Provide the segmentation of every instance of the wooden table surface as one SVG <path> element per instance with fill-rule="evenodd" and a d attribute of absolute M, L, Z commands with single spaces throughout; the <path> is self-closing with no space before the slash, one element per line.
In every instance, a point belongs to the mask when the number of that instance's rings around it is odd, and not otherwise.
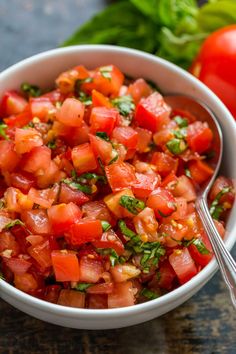
<path fill-rule="evenodd" d="M 183 354 L 187 353 L 216 354 L 236 354 L 236 316 L 230 303 L 229 297 L 219 272 L 201 291 L 180 307 L 161 317 L 143 324 L 123 329 L 104 331 L 92 331 L 68 329 L 48 324 L 30 317 L 13 308 L 0 299 L 0 354 L 21 354 L 26 353 L 35 354 L 42 353 L 55 354 L 60 353 L 111 354 Z M 76 27 L 84 22 L 92 15 L 104 7 L 109 1 L 92 0 L 0 0 L 0 71 L 24 58 L 39 52 L 55 47 L 67 37 Z M 232 253 L 236 258 L 236 248 Z"/>

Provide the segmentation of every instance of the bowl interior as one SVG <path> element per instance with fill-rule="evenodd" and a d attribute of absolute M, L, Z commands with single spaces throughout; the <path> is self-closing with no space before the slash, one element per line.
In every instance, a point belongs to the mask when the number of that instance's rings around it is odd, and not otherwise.
<path fill-rule="evenodd" d="M 208 89 L 196 79 L 186 72 L 171 64 L 159 58 L 137 51 L 128 49 L 109 46 L 79 46 L 55 50 L 40 54 L 17 64 L 0 74 L 0 99 L 6 89 L 18 89 L 23 81 L 38 85 L 43 88 L 53 88 L 54 81 L 58 74 L 76 65 L 82 64 L 89 68 L 93 68 L 101 65 L 114 64 L 118 66 L 123 72 L 134 78 L 142 77 L 156 83 L 163 93 L 175 92 L 181 94 L 188 94 L 205 103 L 216 115 L 223 131 L 224 143 L 224 151 L 222 169 L 221 173 L 236 180 L 236 161 L 231 158 L 234 156 L 234 143 L 236 140 L 236 130 L 235 123 L 232 117 L 220 100 Z M 227 232 L 226 241 L 227 247 L 231 248 L 236 240 L 234 236 L 236 231 L 236 206 L 234 206 L 229 218 L 227 225 Z M 200 283 L 205 283 L 216 267 L 215 264 L 207 266 L 197 277 L 198 287 Z M 192 287 L 193 290 L 195 279 L 191 279 L 190 285 L 182 286 L 183 290 L 176 289 L 176 294 L 185 293 Z M 151 302 L 161 304 L 162 299 L 158 299 Z M 163 296 L 170 300 L 174 297 L 168 295 Z"/>

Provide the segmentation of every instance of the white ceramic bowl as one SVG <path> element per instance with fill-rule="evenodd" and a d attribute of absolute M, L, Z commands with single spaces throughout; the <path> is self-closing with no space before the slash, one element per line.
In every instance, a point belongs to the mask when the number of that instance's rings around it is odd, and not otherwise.
<path fill-rule="evenodd" d="M 230 113 L 219 99 L 204 85 L 192 76 L 171 63 L 154 56 L 138 51 L 125 48 L 101 45 L 84 45 L 53 50 L 39 54 L 23 61 L 11 67 L 0 74 L 0 98 L 6 89 L 18 89 L 21 83 L 26 81 L 47 88 L 51 86 L 59 73 L 79 64 L 83 64 L 90 69 L 100 65 L 115 64 L 125 73 L 134 78 L 142 77 L 154 81 L 164 93 L 173 92 L 192 95 L 209 106 L 218 118 L 223 130 L 225 144 L 224 148 L 223 171 L 224 175 L 234 178 L 236 177 L 236 160 L 232 157 L 235 155 L 236 125 Z M 0 279 L 0 296 L 12 305 L 26 313 L 42 320 L 63 326 L 82 329 L 104 329 L 124 327 L 140 323 L 162 315 L 178 306 L 187 300 L 194 294 L 210 279 L 217 269 L 216 261 L 212 260 L 204 269 L 187 283 L 175 290 L 157 299 L 141 304 L 125 308 L 103 310 L 81 309 L 66 307 L 53 304 L 37 299 L 22 292 Z M 236 240 L 236 207 L 234 206 L 227 224 L 227 235 L 225 239 L 227 248 L 231 249 Z"/>

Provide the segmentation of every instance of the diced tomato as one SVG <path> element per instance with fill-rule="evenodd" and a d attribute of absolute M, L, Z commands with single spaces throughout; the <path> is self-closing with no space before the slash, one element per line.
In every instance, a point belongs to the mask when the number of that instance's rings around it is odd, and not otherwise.
<path fill-rule="evenodd" d="M 44 242 L 45 240 L 44 236 L 38 235 L 31 235 L 30 233 L 30 235 L 26 237 L 27 242 L 28 242 L 32 245 L 34 246 Z"/>
<path fill-rule="evenodd" d="M 57 302 L 59 305 L 72 307 L 79 308 L 84 308 L 85 306 L 85 294 L 81 292 L 75 290 L 63 289 L 60 292 L 60 294 Z"/>
<path fill-rule="evenodd" d="M 171 215 L 176 209 L 176 204 L 175 199 L 171 193 L 167 190 L 164 189 L 160 187 L 157 188 L 157 189 L 152 192 L 149 196 L 147 200 L 147 206 L 154 210 L 156 217 L 159 218 L 165 217 Z"/>
<path fill-rule="evenodd" d="M 83 244 L 89 242 L 95 241 L 100 239 L 102 235 L 102 228 L 101 221 L 99 220 L 95 220 L 87 218 L 88 219 L 84 218 L 71 225 L 67 232 L 66 231 L 66 236 L 69 242 L 74 246 L 78 246 Z"/>
<path fill-rule="evenodd" d="M 113 155 L 114 153 L 111 143 L 104 140 L 96 136 L 90 134 L 89 137 L 92 149 L 96 158 L 100 158 L 102 162 L 102 163 L 106 165 L 110 163 L 114 157 Z"/>
<path fill-rule="evenodd" d="M 45 210 L 36 209 L 34 210 L 25 211 L 21 212 L 21 217 L 22 221 L 26 224 L 26 226 L 33 234 L 38 235 L 46 235 L 50 234 L 51 230 L 47 214 Z"/>
<path fill-rule="evenodd" d="M 157 234 L 158 227 L 158 223 L 155 217 L 154 211 L 150 208 L 146 206 L 139 214 L 134 217 L 133 221 L 137 234 L 139 234 L 144 241 L 150 242 L 154 242 L 158 240 L 158 232 Z"/>
<path fill-rule="evenodd" d="M 20 128 L 25 126 L 26 125 L 31 121 L 32 117 L 31 111 L 26 107 L 26 109 L 21 113 L 14 115 L 9 116 L 11 117 L 5 118 L 4 117 L 4 121 L 8 126 L 9 128 L 18 127 Z"/>
<path fill-rule="evenodd" d="M 43 174 L 45 170 L 47 170 L 48 167 L 51 161 L 51 151 L 48 147 L 44 146 L 34 147 L 29 153 L 26 153 L 22 161 L 22 169 L 27 172 L 35 174 L 35 173 L 39 174 Z"/>
<path fill-rule="evenodd" d="M 64 94 L 72 93 L 73 92 L 75 88 L 75 84 L 77 80 L 81 80 L 85 79 L 89 77 L 89 73 L 85 67 L 81 65 L 69 70 L 64 72 L 60 74 L 56 81 L 57 86 L 58 86 L 60 91 Z"/>
<path fill-rule="evenodd" d="M 112 293 L 112 292 L 114 288 L 114 284 L 111 282 L 109 283 L 102 283 L 94 285 L 88 288 L 86 292 L 89 294 L 107 294 Z"/>
<path fill-rule="evenodd" d="M 37 184 L 39 188 L 46 188 L 52 185 L 52 184 L 60 182 L 60 180 L 64 178 L 65 176 L 65 174 L 61 171 L 59 169 L 56 163 L 52 160 L 49 163 L 48 168 L 41 173 L 43 171 L 39 171 L 37 177 Z"/>
<path fill-rule="evenodd" d="M 40 205 L 41 207 L 46 209 L 50 207 L 56 201 L 59 190 L 59 186 L 57 185 L 55 185 L 51 188 L 39 190 L 38 190 L 32 187 L 29 192 L 28 194 L 28 198 L 36 204 Z"/>
<path fill-rule="evenodd" d="M 6 91 L 2 99 L 0 106 L 0 114 L 3 118 L 8 116 L 17 114 L 23 112 L 27 105 L 27 101 L 15 91 Z"/>
<path fill-rule="evenodd" d="M 170 156 L 163 152 L 155 152 L 152 157 L 151 163 L 157 167 L 157 172 L 163 177 L 165 177 L 172 172 L 176 173 L 178 166 L 178 159 L 175 158 Z"/>
<path fill-rule="evenodd" d="M 29 174 L 28 174 L 25 172 L 14 172 L 16 173 L 11 173 L 10 178 L 10 184 L 14 187 L 18 189 L 20 189 L 21 192 L 26 193 L 30 190 L 30 188 L 35 186 L 36 183 L 34 177 Z"/>
<path fill-rule="evenodd" d="M 181 220 L 178 220 L 178 222 L 174 221 L 171 216 L 170 218 L 165 220 L 165 223 L 162 223 L 159 228 L 159 232 L 162 239 L 161 241 L 165 244 L 165 246 L 170 248 L 177 247 L 182 240 L 187 237 L 189 231 L 189 227 Z M 161 235 L 165 235 L 163 237 L 163 239 Z M 192 234 L 191 237 L 192 239 Z"/>
<path fill-rule="evenodd" d="M 122 242 L 113 230 L 109 230 L 109 231 L 103 233 L 100 239 L 97 240 L 92 242 L 95 247 L 97 248 L 101 248 L 108 249 L 106 248 L 114 249 L 118 255 L 122 255 L 122 254 L 124 251 L 124 246 Z"/>
<path fill-rule="evenodd" d="M 53 117 L 56 111 L 56 109 L 55 107 L 48 97 L 38 97 L 34 98 L 31 98 L 30 101 L 30 108 L 32 116 L 32 117 L 36 117 L 40 119 L 42 121 L 47 121 L 52 117 Z"/>
<path fill-rule="evenodd" d="M 101 261 L 93 258 L 89 258 L 89 256 L 82 256 L 80 260 L 80 281 L 86 282 L 89 283 L 97 283 L 101 276 L 104 271 L 104 269 Z"/>
<path fill-rule="evenodd" d="M 163 180 L 161 184 L 161 186 L 169 190 L 173 190 L 177 184 L 178 180 L 178 179 L 173 171 L 171 173 L 166 176 Z"/>
<path fill-rule="evenodd" d="M 110 271 L 115 282 L 116 283 L 120 283 L 133 278 L 137 277 L 141 272 L 135 265 L 126 263 L 124 264 L 118 264 L 113 267 L 111 267 Z"/>
<path fill-rule="evenodd" d="M 7 207 L 9 211 L 16 212 L 21 212 L 22 208 L 24 210 L 28 210 L 32 209 L 33 205 L 33 201 L 29 199 L 27 195 L 24 194 L 19 190 L 13 187 L 8 187 L 4 195 Z"/>
<path fill-rule="evenodd" d="M 49 243 L 49 241 L 47 240 L 39 244 L 30 246 L 27 251 L 39 264 L 42 268 L 46 268 L 51 266 L 52 265 L 51 256 L 51 251 Z"/>
<path fill-rule="evenodd" d="M 92 103 L 93 107 L 102 107 L 111 108 L 113 107 L 111 103 L 108 98 L 101 93 L 95 90 L 95 89 L 93 90 L 92 91 Z"/>
<path fill-rule="evenodd" d="M 16 152 L 14 150 L 14 145 L 12 142 L 5 140 L 1 140 L 0 143 L 0 166 L 1 170 L 9 171 L 9 172 L 13 171 L 18 164 L 20 160 L 20 158 Z"/>
<path fill-rule="evenodd" d="M 142 173 L 136 173 L 137 182 L 132 185 L 132 190 L 136 198 L 147 198 L 152 191 L 160 184 L 160 178 L 157 177 L 159 176 L 140 174 Z"/>
<path fill-rule="evenodd" d="M 174 250 L 172 254 L 169 257 L 169 261 L 175 272 L 181 284 L 183 284 L 190 280 L 191 278 L 197 274 L 197 269 L 195 264 L 187 248 L 183 248 L 182 250 Z"/>
<path fill-rule="evenodd" d="M 146 98 L 141 99 L 137 106 L 135 115 L 135 119 L 139 125 L 139 126 L 155 132 L 161 129 L 165 125 L 169 122 L 170 108 L 165 102 L 162 96 L 157 92 L 155 92 Z"/>
<path fill-rule="evenodd" d="M 10 258 L 5 258 L 5 262 L 8 268 L 15 274 L 23 274 L 27 272 L 30 267 L 31 267 L 32 263 L 28 261 L 23 258 L 16 257 L 12 257 Z"/>
<path fill-rule="evenodd" d="M 140 78 L 136 80 L 131 84 L 129 85 L 128 89 L 127 94 L 130 94 L 134 100 L 135 104 L 137 104 L 141 99 L 141 98 L 150 96 L 152 92 L 152 90 L 151 88 L 145 80 L 141 78 Z"/>
<path fill-rule="evenodd" d="M 187 215 L 188 211 L 188 207 L 186 199 L 180 197 L 176 197 L 178 198 L 175 198 L 176 208 L 176 210 L 171 216 L 174 220 L 178 220 L 183 218 Z"/>
<path fill-rule="evenodd" d="M 110 223 L 111 224 L 113 224 L 113 219 L 110 212 L 105 203 L 101 200 L 102 201 L 93 201 L 86 203 L 82 206 L 82 211 L 84 216 L 93 219 L 97 219 L 106 221 Z"/>
<path fill-rule="evenodd" d="M 133 217 L 133 214 L 131 213 L 125 208 L 120 205 L 120 198 L 125 195 L 126 196 L 134 197 L 134 195 L 130 189 L 123 189 L 122 191 L 114 193 L 107 195 L 104 199 L 104 201 L 110 211 L 118 218 L 129 217 Z"/>
<path fill-rule="evenodd" d="M 59 197 L 59 203 L 64 203 L 68 204 L 68 203 L 72 202 L 80 206 L 81 205 L 89 201 L 89 199 L 82 191 L 73 189 L 64 183 L 61 184 L 61 185 Z"/>
<path fill-rule="evenodd" d="M 46 289 L 44 299 L 49 302 L 53 303 L 57 303 L 58 301 L 59 295 L 61 290 L 61 286 L 59 285 L 50 285 L 46 287 Z"/>
<path fill-rule="evenodd" d="M 202 265 L 200 266 L 204 266 L 208 264 L 212 258 L 213 257 L 213 253 L 211 244 L 205 232 L 203 231 L 200 233 L 199 240 L 202 242 L 206 248 L 205 253 L 201 253 L 197 247 L 193 244 L 191 244 L 188 248 L 189 251 L 191 256 L 196 263 Z"/>
<path fill-rule="evenodd" d="M 39 132 L 32 128 L 24 129 L 16 128 L 15 135 L 15 149 L 18 154 L 22 154 L 30 151 L 35 147 L 43 145 L 43 141 L 41 137 Z"/>
<path fill-rule="evenodd" d="M 63 101 L 65 95 L 63 95 L 62 91 L 61 91 L 57 89 L 56 89 L 54 90 L 53 90 L 42 95 L 41 97 L 44 97 L 49 98 L 49 99 L 53 104 L 57 104 L 55 103 L 59 102 Z"/>
<path fill-rule="evenodd" d="M 110 294 L 108 294 L 108 308 L 126 307 L 134 305 L 135 301 L 134 295 L 133 292 L 132 284 L 129 280 L 125 282 L 121 283 L 116 283 L 113 292 Z"/>
<path fill-rule="evenodd" d="M 67 126 L 74 127 L 79 127 L 81 126 L 83 121 L 84 113 L 85 108 L 83 103 L 78 100 L 74 98 L 67 98 L 63 103 L 62 105 L 56 114 L 56 119 Z"/>
<path fill-rule="evenodd" d="M 6 231 L 5 232 L 1 232 L 0 237 L 0 253 L 6 250 L 10 250 L 11 252 L 11 256 L 15 256 L 19 254 L 20 250 L 19 244 L 17 243 L 15 238 L 10 232 Z"/>
<path fill-rule="evenodd" d="M 226 193 L 220 198 L 219 203 L 222 203 L 227 202 L 231 206 L 234 200 L 234 195 L 233 184 L 231 180 L 225 177 L 221 176 L 219 176 L 214 183 L 209 195 L 209 198 L 211 201 L 215 199 L 217 195 L 221 192 L 223 188 L 230 188 L 231 190 L 227 193 Z"/>
<path fill-rule="evenodd" d="M 207 123 L 205 122 L 196 121 L 188 126 L 187 131 L 187 141 L 189 146 L 194 152 L 198 152 L 200 154 L 208 150 L 211 146 L 213 138 L 213 134 Z"/>
<path fill-rule="evenodd" d="M 159 287 L 164 289 L 169 290 L 172 288 L 173 280 L 175 279 L 176 275 L 173 269 L 168 261 L 167 260 L 160 266 L 159 271 L 160 278 L 158 282 Z"/>
<path fill-rule="evenodd" d="M 205 182 L 213 175 L 214 171 L 208 164 L 200 160 L 193 160 L 189 162 L 188 166 L 191 176 L 196 183 L 201 184 Z"/>
<path fill-rule="evenodd" d="M 93 309 L 107 309 L 108 305 L 107 304 L 107 295 L 103 294 L 89 294 L 88 299 L 88 308 Z"/>
<path fill-rule="evenodd" d="M 97 168 L 97 164 L 96 159 L 93 152 L 90 144 L 86 143 L 77 146 L 72 149 L 72 158 L 73 164 L 76 170 L 79 174 L 93 170 Z"/>
<path fill-rule="evenodd" d="M 48 210 L 48 215 L 49 221 L 52 227 L 53 232 L 57 235 L 63 235 L 64 232 L 69 229 L 69 227 L 73 224 L 77 222 L 78 222 L 80 218 L 81 220 L 82 214 L 79 207 L 75 204 L 71 202 L 68 204 L 63 203 L 51 206 Z"/>
<path fill-rule="evenodd" d="M 128 149 L 135 149 L 137 148 L 138 140 L 138 133 L 131 127 L 117 127 L 113 130 L 112 134 L 112 138 L 114 139 L 125 146 Z"/>
<path fill-rule="evenodd" d="M 137 151 L 141 153 L 149 151 L 148 150 L 149 144 L 151 143 L 152 135 L 152 134 L 149 130 L 138 127 L 135 128 L 135 129 L 138 134 L 138 138 Z"/>
<path fill-rule="evenodd" d="M 110 165 L 105 167 L 105 170 L 108 181 L 110 186 L 113 191 L 118 191 L 125 188 L 128 188 L 137 182 L 137 178 L 136 178 L 133 166 L 127 163 L 121 162 L 119 163 L 114 163 Z"/>
<path fill-rule="evenodd" d="M 14 283 L 16 287 L 17 288 L 22 291 L 26 292 L 35 291 L 38 287 L 37 281 L 36 280 L 32 274 L 28 273 L 23 273 L 25 274 L 15 274 L 14 279 Z"/>
<path fill-rule="evenodd" d="M 190 179 L 184 175 L 183 175 L 179 177 L 178 176 L 178 180 L 173 190 L 173 195 L 176 197 L 182 197 L 187 200 L 187 202 L 195 201 L 196 199 L 196 192 L 194 187 Z"/>
<path fill-rule="evenodd" d="M 57 281 L 63 281 L 61 282 L 70 281 L 77 281 L 80 279 L 80 275 L 79 262 L 76 253 L 72 251 L 64 250 L 56 250 L 52 251 L 51 256 L 52 264 L 55 275 Z"/>
<path fill-rule="evenodd" d="M 90 129 L 91 133 L 95 134 L 97 132 L 104 132 L 108 134 L 110 136 L 114 128 L 119 115 L 118 111 L 114 108 L 100 107 L 94 107 L 91 112 L 90 119 Z"/>

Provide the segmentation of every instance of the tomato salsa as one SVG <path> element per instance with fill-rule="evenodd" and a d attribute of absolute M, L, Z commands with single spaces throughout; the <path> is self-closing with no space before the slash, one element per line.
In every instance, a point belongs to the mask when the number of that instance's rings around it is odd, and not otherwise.
<path fill-rule="evenodd" d="M 0 105 L 0 276 L 18 289 L 31 295 L 50 302 L 79 308 L 102 309 L 128 306 L 154 299 L 187 282 L 205 267 L 213 256 L 211 245 L 195 210 L 197 188 L 212 176 L 214 170 L 211 163 L 214 152 L 213 145 L 214 135 L 207 123 L 185 111 L 170 108 L 156 88 L 143 79 L 128 80 L 116 66 L 108 65 L 89 70 L 80 65 L 58 75 L 54 89 L 42 92 L 38 86 L 23 83 L 20 91 L 6 91 Z M 209 207 L 216 226 L 223 238 L 227 213 L 233 204 L 234 196 L 232 181 L 224 177 L 218 177 L 209 195 Z"/>

